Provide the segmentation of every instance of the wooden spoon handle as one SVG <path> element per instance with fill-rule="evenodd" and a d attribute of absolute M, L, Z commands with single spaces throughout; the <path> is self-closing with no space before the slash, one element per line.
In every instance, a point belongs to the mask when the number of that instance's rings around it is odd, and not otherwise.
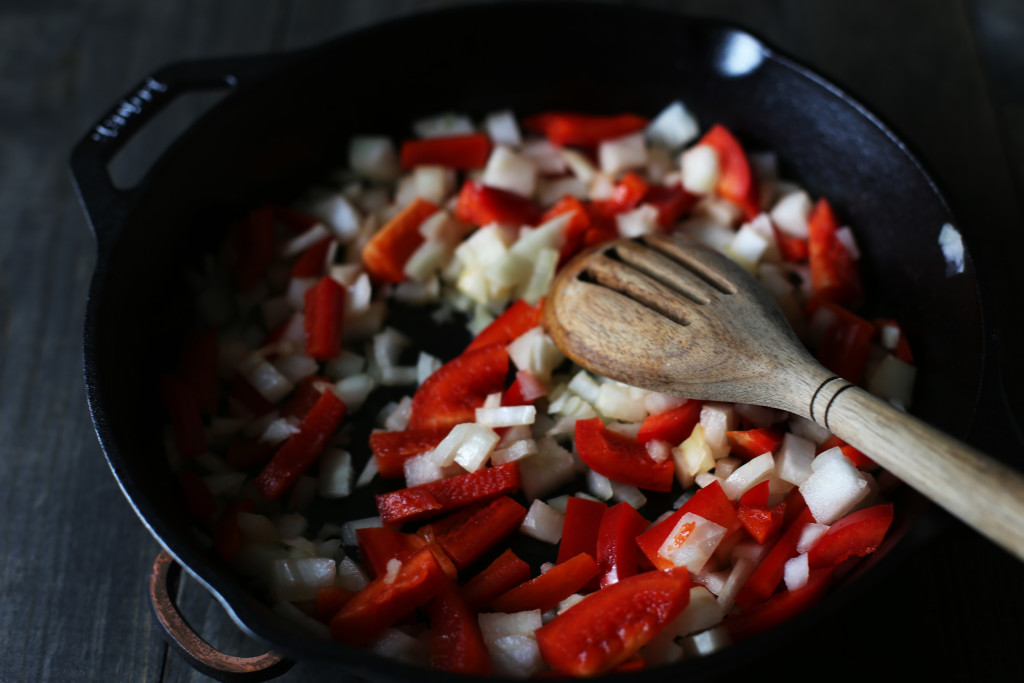
<path fill-rule="evenodd" d="M 869 454 L 881 466 L 1019 558 L 1024 560 L 1024 476 L 990 457 L 911 416 L 897 410 L 886 402 L 840 379 L 838 390 L 829 397 L 827 405 L 819 406 L 815 420 L 849 443 Z"/>

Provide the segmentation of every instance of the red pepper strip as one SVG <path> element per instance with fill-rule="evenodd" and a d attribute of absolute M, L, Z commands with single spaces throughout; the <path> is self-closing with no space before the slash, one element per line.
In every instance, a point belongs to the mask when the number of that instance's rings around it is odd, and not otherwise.
<path fill-rule="evenodd" d="M 891 502 L 862 509 L 849 514 L 831 525 L 827 532 L 812 546 L 808 553 L 808 560 L 810 568 L 833 568 L 848 558 L 854 556 L 862 557 L 875 551 L 884 539 L 893 519 L 893 507 Z"/>
<path fill-rule="evenodd" d="M 767 506 L 770 493 L 770 481 L 766 480 L 756 485 L 741 495 L 737 503 L 737 507 L 763 507 Z"/>
<path fill-rule="evenodd" d="M 725 622 L 729 635 L 736 640 L 742 640 L 775 627 L 790 619 L 814 605 L 824 596 L 831 582 L 831 570 L 819 569 L 811 571 L 807 583 L 802 587 L 793 591 L 785 591 L 743 613 L 730 616 Z"/>
<path fill-rule="evenodd" d="M 794 523 L 781 535 L 759 564 L 737 596 L 737 603 L 746 611 L 753 605 L 768 599 L 775 591 L 783 577 L 785 563 L 797 555 L 796 548 L 805 526 L 815 521 L 809 510 L 805 508 Z"/>
<path fill-rule="evenodd" d="M 773 427 L 766 427 L 747 430 L 727 431 L 726 435 L 731 449 L 731 454 L 744 460 L 749 460 L 767 452 L 774 453 L 779 449 L 782 443 L 784 434 L 781 430 Z"/>
<path fill-rule="evenodd" d="M 556 562 L 561 563 L 580 553 L 586 553 L 597 558 L 598 536 L 602 521 L 608 508 L 605 504 L 598 501 L 573 496 L 568 498 L 561 539 L 558 550 Z"/>
<path fill-rule="evenodd" d="M 808 242 L 808 254 L 812 288 L 815 294 L 842 305 L 857 304 L 863 297 L 863 290 L 857 262 L 835 234 L 840 226 L 831 206 L 824 197 L 817 201 L 808 218 L 809 235 Z"/>
<path fill-rule="evenodd" d="M 448 585 L 448 581 L 430 549 L 425 547 L 404 561 L 395 576 L 387 574 L 379 576 L 349 600 L 331 620 L 329 625 L 333 639 L 352 645 L 363 645 L 376 639 L 383 630 L 439 594 Z"/>
<path fill-rule="evenodd" d="M 674 464 L 670 458 L 659 463 L 651 458 L 644 445 L 637 440 L 606 429 L 600 417 L 576 421 L 575 434 L 577 450 L 580 458 L 595 471 L 613 480 L 645 489 L 665 492 L 671 490 L 674 477 Z"/>
<path fill-rule="evenodd" d="M 736 513 L 733 503 L 725 494 L 718 481 L 700 489 L 672 515 L 641 534 L 636 539 L 639 548 L 657 569 L 666 569 L 672 567 L 672 563 L 658 554 L 659 549 L 683 515 L 689 512 L 727 528 L 727 535 L 739 529 L 742 525 Z"/>
<path fill-rule="evenodd" d="M 808 240 L 789 235 L 780 230 L 773 224 L 773 231 L 781 256 L 785 261 L 794 262 L 801 262 L 807 260 L 809 252 Z"/>
<path fill-rule="evenodd" d="M 877 465 L 872 459 L 856 448 L 848 444 L 838 436 L 834 435 L 818 446 L 816 453 L 819 454 L 824 451 L 835 447 L 839 447 L 844 455 L 853 463 L 855 467 L 866 469 L 877 467 Z"/>
<path fill-rule="evenodd" d="M 420 225 L 438 210 L 437 206 L 431 202 L 417 197 L 375 233 L 363 249 L 362 258 L 367 272 L 375 282 L 401 283 L 406 279 L 404 268 L 409 258 L 426 240 L 420 232 Z"/>
<path fill-rule="evenodd" d="M 697 143 L 712 147 L 718 153 L 721 174 L 715 189 L 718 195 L 736 204 L 742 209 L 747 220 L 753 219 L 760 211 L 759 195 L 757 185 L 744 149 L 730 131 L 720 124 L 714 124 Z"/>
<path fill-rule="evenodd" d="M 345 404 L 333 391 L 328 390 L 324 392 L 302 420 L 298 427 L 299 431 L 291 435 L 281 446 L 270 461 L 251 483 L 269 500 L 275 500 L 285 493 L 309 468 L 319 457 L 348 411 Z"/>
<path fill-rule="evenodd" d="M 229 562 L 235 557 L 241 546 L 241 532 L 238 521 L 239 512 L 246 512 L 251 513 L 255 511 L 255 505 L 252 499 L 242 499 L 228 505 L 215 526 L 213 536 L 213 547 L 218 556 L 225 562 Z"/>
<path fill-rule="evenodd" d="M 216 515 L 218 507 L 216 498 L 201 477 L 190 470 L 182 470 L 179 474 L 179 481 L 184 493 L 187 506 L 192 515 L 197 519 L 208 523 Z"/>
<path fill-rule="evenodd" d="M 786 509 L 783 524 L 783 529 L 788 530 L 800 517 L 807 508 L 806 502 L 803 497 L 798 488 L 794 487 L 785 497 Z"/>
<path fill-rule="evenodd" d="M 597 560 L 601 569 L 600 584 L 603 588 L 637 573 L 637 550 L 636 539 L 648 526 L 648 522 L 628 503 L 622 502 L 607 510 L 600 524 L 597 540 Z"/>
<path fill-rule="evenodd" d="M 313 286 L 306 291 L 304 311 L 305 317 L 305 350 L 307 355 L 319 361 L 325 361 L 337 356 L 341 349 L 346 295 L 345 287 L 329 276 L 324 276 Z"/>
<path fill-rule="evenodd" d="M 307 248 L 294 263 L 291 274 L 292 278 L 310 278 L 319 277 L 324 273 L 328 251 L 333 240 L 331 237 L 326 237 Z"/>
<path fill-rule="evenodd" d="M 531 572 L 530 566 L 516 555 L 511 549 L 507 549 L 487 567 L 478 574 L 467 581 L 462 590 L 463 596 L 470 608 L 476 612 L 483 611 L 494 598 L 529 579 Z"/>
<path fill-rule="evenodd" d="M 228 443 L 225 462 L 232 467 L 239 470 L 244 470 L 257 465 L 261 465 L 270 460 L 275 450 L 274 444 L 262 441 L 259 437 L 240 437 L 231 439 Z"/>
<path fill-rule="evenodd" d="M 274 254 L 273 211 L 269 206 L 251 212 L 243 219 L 233 224 L 229 229 L 228 241 L 234 258 L 232 271 L 236 287 L 241 292 L 248 291 L 262 280 L 273 259 Z"/>
<path fill-rule="evenodd" d="M 502 396 L 501 406 L 519 406 L 531 404 L 539 398 L 547 395 L 547 388 L 527 371 L 521 370 L 516 373 L 516 378 Z"/>
<path fill-rule="evenodd" d="M 679 219 L 691 210 L 698 198 L 684 189 L 681 184 L 677 183 L 669 186 L 656 185 L 651 187 L 644 198 L 644 203 L 651 205 L 658 211 L 658 223 L 665 230 L 671 229 Z"/>
<path fill-rule="evenodd" d="M 899 330 L 899 334 L 896 347 L 892 352 L 898 359 L 910 365 L 914 365 L 914 358 L 907 338 L 901 327 L 897 321 L 893 319 L 884 319 L 880 318 L 873 321 L 876 329 L 880 331 L 885 327 L 890 326 Z"/>
<path fill-rule="evenodd" d="M 497 343 L 507 345 L 526 332 L 540 325 L 541 320 L 542 300 L 533 305 L 520 298 L 511 305 L 480 332 L 464 350 L 469 351 Z"/>
<path fill-rule="evenodd" d="M 207 446 L 205 431 L 197 403 L 195 398 L 182 381 L 173 375 L 161 374 L 159 379 L 161 400 L 173 433 L 174 442 L 180 456 L 184 458 L 195 458 L 206 452 Z"/>
<path fill-rule="evenodd" d="M 414 394 L 410 408 L 409 429 L 450 428 L 459 423 L 474 421 L 476 408 L 482 406 L 487 396 L 504 390 L 510 360 L 503 344 L 492 344 L 463 354 L 445 364 L 424 381 Z"/>
<path fill-rule="evenodd" d="M 571 214 L 571 218 L 566 226 L 559 260 L 560 264 L 565 262 L 574 255 L 582 246 L 584 237 L 591 226 L 590 216 L 582 202 L 573 195 L 565 195 L 544 213 L 539 222 L 543 224 L 561 215 Z"/>
<path fill-rule="evenodd" d="M 689 400 L 683 405 L 665 412 L 648 416 L 641 425 L 637 438 L 639 442 L 645 444 L 650 441 L 655 440 L 665 441 L 674 446 L 679 444 L 689 437 L 694 428 L 699 421 L 703 402 L 698 400 Z"/>
<path fill-rule="evenodd" d="M 194 397 L 200 413 L 204 415 L 214 415 L 218 410 L 218 354 L 219 342 L 216 328 L 211 327 L 200 330 L 192 330 L 186 337 L 180 358 L 178 376 Z"/>
<path fill-rule="evenodd" d="M 481 469 L 475 472 L 375 496 L 378 510 L 384 524 L 395 525 L 447 513 L 480 502 L 513 492 L 522 485 L 517 461 L 499 466 Z"/>
<path fill-rule="evenodd" d="M 294 234 L 302 234 L 318 224 L 323 223 L 319 217 L 289 208 L 277 205 L 272 205 L 271 209 L 274 218 L 290 232 Z"/>
<path fill-rule="evenodd" d="M 260 417 L 274 410 L 276 406 L 264 398 L 242 375 L 238 374 L 231 380 L 229 390 L 229 399 L 236 403 L 238 407 L 247 412 L 253 417 Z"/>
<path fill-rule="evenodd" d="M 449 583 L 428 605 L 428 614 L 431 631 L 429 645 L 431 668 L 471 675 L 488 676 L 492 669 L 491 657 L 485 642 L 475 613 L 467 604 L 454 585 Z"/>
<path fill-rule="evenodd" d="M 326 586 L 318 589 L 314 607 L 313 616 L 320 621 L 325 623 L 329 622 L 332 617 L 337 614 L 346 603 L 353 598 L 356 593 L 340 586 Z"/>
<path fill-rule="evenodd" d="M 821 306 L 828 309 L 834 314 L 834 321 L 829 325 L 816 350 L 816 359 L 828 369 L 854 384 L 859 384 L 864 374 L 871 348 L 871 342 L 876 332 L 874 325 L 839 305 L 821 298 L 816 298 L 809 303 L 805 310 L 812 312 Z"/>
<path fill-rule="evenodd" d="M 369 569 L 374 577 L 386 574 L 388 562 L 393 559 L 404 560 L 425 546 L 427 542 L 422 538 L 414 534 L 403 533 L 387 527 L 367 527 L 356 530 L 360 554 L 363 565 Z"/>
<path fill-rule="evenodd" d="M 539 207 L 529 199 L 509 191 L 485 185 L 478 181 L 467 180 L 463 185 L 457 198 L 455 210 L 456 218 L 476 226 L 483 226 L 493 223 L 515 226 L 530 225 L 536 224 L 541 212 Z"/>
<path fill-rule="evenodd" d="M 401 166 L 403 170 L 409 170 L 420 165 L 436 165 L 461 170 L 481 168 L 485 166 L 491 151 L 491 140 L 485 133 L 474 133 L 472 134 L 407 140 L 403 142 L 401 150 Z"/>
<path fill-rule="evenodd" d="M 281 415 L 285 417 L 294 417 L 300 419 L 306 415 L 319 399 L 324 390 L 324 385 L 331 384 L 329 379 L 316 375 L 311 375 L 299 381 L 291 396 L 281 409 Z"/>
<path fill-rule="evenodd" d="M 589 554 L 581 553 L 566 561 L 558 564 L 536 577 L 516 587 L 492 600 L 491 607 L 495 612 L 510 613 L 537 609 L 544 611 L 554 608 L 563 600 L 579 591 L 600 572 L 599 566 Z"/>
<path fill-rule="evenodd" d="M 669 570 L 638 574 L 591 594 L 537 630 L 536 636 L 542 657 L 552 668 L 576 676 L 592 676 L 612 670 L 632 657 L 667 625 L 671 623 L 688 604 L 691 584 L 688 571 L 683 567 Z"/>
<path fill-rule="evenodd" d="M 609 115 L 594 115 L 571 112 L 548 112 L 526 117 L 522 123 L 527 130 L 544 135 L 553 144 L 563 146 L 567 145 L 585 147 L 594 147 L 604 140 L 613 139 L 643 130 L 647 125 L 649 119 L 631 114 Z"/>
<path fill-rule="evenodd" d="M 629 171 L 613 188 L 608 204 L 612 212 L 619 213 L 631 210 L 640 204 L 650 191 L 650 185 L 634 171 Z"/>
<path fill-rule="evenodd" d="M 523 505 L 504 495 L 488 503 L 484 503 L 458 512 L 431 525 L 433 533 L 439 546 L 446 554 L 460 571 L 472 565 L 491 549 L 519 528 L 527 512 Z"/>
<path fill-rule="evenodd" d="M 759 545 L 764 545 L 776 538 L 782 529 L 785 513 L 786 504 L 784 501 L 770 508 L 765 505 L 760 506 L 740 504 L 737 509 L 737 514 L 744 527 Z"/>
<path fill-rule="evenodd" d="M 434 449 L 451 430 L 447 427 L 424 429 L 411 429 L 400 431 L 375 431 L 370 434 L 369 445 L 376 461 L 381 479 L 395 479 L 404 477 L 404 463 L 408 459 Z"/>

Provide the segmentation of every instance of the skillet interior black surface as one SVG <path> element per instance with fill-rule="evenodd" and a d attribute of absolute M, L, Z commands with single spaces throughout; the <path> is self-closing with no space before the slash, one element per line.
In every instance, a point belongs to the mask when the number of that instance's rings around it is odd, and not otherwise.
<path fill-rule="evenodd" d="M 958 437 L 967 433 L 979 389 L 985 341 L 977 288 L 969 259 L 964 273 L 948 278 L 937 235 L 943 223 L 956 223 L 930 179 L 889 131 L 842 92 L 742 32 L 712 23 L 596 5 L 583 14 L 573 7 L 484 7 L 426 16 L 357 33 L 302 54 L 281 56 L 278 72 L 235 93 L 194 126 L 149 172 L 123 213 L 100 237 L 100 254 L 88 305 L 85 347 L 87 382 L 95 422 L 108 460 L 125 493 L 154 535 L 220 599 L 244 629 L 293 656 L 339 660 L 371 678 L 414 676 L 431 680 L 431 674 L 298 636 L 251 596 L 196 540 L 163 453 L 159 412 L 155 408 L 155 372 L 176 352 L 187 303 L 176 286 L 184 267 L 219 235 L 228 218 L 267 200 L 285 201 L 343 161 L 347 136 L 356 133 L 406 134 L 409 120 L 441 111 L 458 110 L 477 116 L 509 106 L 519 115 L 552 108 L 653 115 L 673 99 L 683 99 L 705 126 L 720 120 L 751 147 L 779 151 L 785 175 L 830 198 L 844 220 L 855 227 L 862 252 L 871 312 L 897 318 L 906 325 L 920 369 L 914 412 Z M 765 648 L 782 630 L 729 653 L 679 665 L 679 673 L 715 672 Z M 903 538 L 922 502 L 907 492 L 891 541 Z M 501 49 L 528 36 L 529 50 Z"/>

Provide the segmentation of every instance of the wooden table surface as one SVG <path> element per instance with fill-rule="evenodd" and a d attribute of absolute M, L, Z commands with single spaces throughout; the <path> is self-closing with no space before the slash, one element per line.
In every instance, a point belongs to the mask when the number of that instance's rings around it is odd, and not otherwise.
<path fill-rule="evenodd" d="M 145 75 L 163 64 L 182 59 L 292 49 L 391 18 L 461 3 L 436 1 L 186 0 L 147 3 L 136 0 L 0 0 L 0 331 L 0 681 L 206 681 L 166 646 L 150 613 L 145 586 L 158 546 L 136 518 L 106 466 L 85 402 L 81 364 L 81 325 L 95 246 L 70 182 L 66 165 L 70 149 L 96 118 Z M 1024 235 L 1024 3 L 1014 0 L 655 0 L 630 3 L 734 20 L 849 89 L 906 138 L 946 189 L 984 268 L 997 273 L 1005 329 L 995 341 L 1010 352 L 987 390 L 991 411 L 969 439 L 1024 468 L 1024 442 L 1001 413 L 998 379 L 1007 384 L 1007 413 L 1023 417 L 1021 353 Z M 892 679 L 959 681 L 1024 680 L 1024 565 L 953 523 L 891 572 L 870 593 L 768 658 L 736 674 L 747 680 L 770 680 L 797 673 L 832 680 Z M 116 179 L 131 183 L 165 142 L 209 102 L 197 96 L 176 105 L 111 166 Z M 180 598 L 189 619 L 214 645 L 236 654 L 257 654 L 262 648 L 242 637 L 212 599 L 186 580 Z M 300 662 L 280 679 L 286 681 L 346 680 L 338 671 L 319 662 Z"/>

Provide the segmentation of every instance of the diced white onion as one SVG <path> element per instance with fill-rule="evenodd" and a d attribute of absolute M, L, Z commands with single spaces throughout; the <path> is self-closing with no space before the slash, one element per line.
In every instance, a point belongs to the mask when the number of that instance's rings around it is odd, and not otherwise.
<path fill-rule="evenodd" d="M 520 527 L 520 532 L 526 535 L 551 544 L 557 544 L 561 538 L 565 516 L 541 500 L 534 499 Z"/>
<path fill-rule="evenodd" d="M 644 166 L 647 161 L 647 152 L 646 143 L 643 132 L 639 132 L 618 138 L 602 141 L 598 147 L 598 160 L 602 172 L 613 176 L 627 170 Z"/>

